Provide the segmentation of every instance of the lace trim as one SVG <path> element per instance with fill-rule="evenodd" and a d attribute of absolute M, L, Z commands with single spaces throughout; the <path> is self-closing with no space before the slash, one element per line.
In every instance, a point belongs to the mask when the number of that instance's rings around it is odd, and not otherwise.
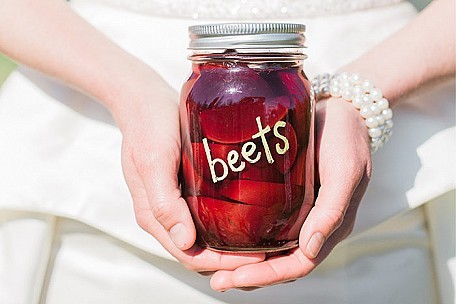
<path fill-rule="evenodd" d="M 183 18 L 204 19 L 231 19 L 235 20 L 256 19 L 282 19 L 298 17 L 312 17 L 330 14 L 341 14 L 361 10 L 395 4 L 404 0 L 176 0 L 172 1 L 166 0 L 96 0 L 96 1 L 151 15 Z"/>

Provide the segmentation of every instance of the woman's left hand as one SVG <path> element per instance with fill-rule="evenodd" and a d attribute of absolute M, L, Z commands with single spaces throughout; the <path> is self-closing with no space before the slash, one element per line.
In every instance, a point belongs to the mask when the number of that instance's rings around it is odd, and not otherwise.
<path fill-rule="evenodd" d="M 246 290 L 292 281 L 307 275 L 326 258 L 333 248 L 350 234 L 353 228 L 357 210 L 368 184 L 371 172 L 371 157 L 367 129 L 357 110 L 349 103 L 340 99 L 330 98 L 317 103 L 316 120 L 316 155 L 321 186 L 316 201 L 300 231 L 299 247 L 279 255 L 274 255 L 259 263 L 245 265 L 231 271 L 225 270 L 216 271 L 211 280 L 211 285 L 213 289 L 220 291 L 236 288 Z"/>

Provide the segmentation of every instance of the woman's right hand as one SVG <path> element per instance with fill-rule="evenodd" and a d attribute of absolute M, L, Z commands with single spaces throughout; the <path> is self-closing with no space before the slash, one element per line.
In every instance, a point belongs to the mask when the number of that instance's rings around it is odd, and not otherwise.
<path fill-rule="evenodd" d="M 179 188 L 178 176 L 181 149 L 178 106 L 176 102 L 177 94 L 160 79 L 153 85 L 137 88 L 136 92 L 141 92 L 141 96 L 137 96 L 134 105 L 125 106 L 114 114 L 123 134 L 122 155 L 122 161 L 124 176 L 132 196 L 137 221 L 140 227 L 153 236 L 177 259 L 188 269 L 200 272 L 214 271 L 222 269 L 232 270 L 242 265 L 259 262 L 264 259 L 264 254 L 236 254 L 222 253 L 202 248 L 194 244 L 196 236 L 194 224 L 188 208 Z"/>

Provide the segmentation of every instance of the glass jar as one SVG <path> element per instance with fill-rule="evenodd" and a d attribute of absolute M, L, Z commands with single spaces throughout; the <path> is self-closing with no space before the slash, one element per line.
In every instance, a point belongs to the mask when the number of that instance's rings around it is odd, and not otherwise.
<path fill-rule="evenodd" d="M 303 52 L 305 26 L 300 24 L 266 23 L 238 23 L 193 26 L 189 28 L 192 66 L 192 73 L 182 88 L 180 110 L 182 145 L 182 192 L 192 214 L 197 230 L 197 243 L 202 246 L 224 251 L 268 252 L 285 250 L 297 246 L 300 229 L 314 201 L 314 147 L 313 143 L 314 101 L 310 83 L 303 70 L 303 61 L 306 57 Z"/>

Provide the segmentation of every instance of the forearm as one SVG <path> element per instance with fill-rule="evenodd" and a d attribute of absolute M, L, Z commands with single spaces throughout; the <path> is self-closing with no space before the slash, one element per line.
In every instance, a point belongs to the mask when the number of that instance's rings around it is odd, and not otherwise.
<path fill-rule="evenodd" d="M 115 114 L 131 107 L 132 99 L 139 94 L 135 88 L 141 88 L 154 87 L 155 93 L 160 97 L 160 90 L 171 90 L 156 73 L 142 62 L 121 49 L 80 17 L 62 0 L 43 0 L 39 1 L 23 0 L 2 0 L 0 4 L 0 51 L 17 61 L 34 68 L 81 90 L 93 96 L 105 105 Z"/>
<path fill-rule="evenodd" d="M 382 89 L 383 95 L 389 99 L 393 106 L 400 102 L 401 97 L 424 85 L 437 79 L 454 75 L 455 71 L 455 0 L 437 0 L 432 3 L 405 27 L 353 62 L 341 69 L 342 71 L 355 72 L 373 81 L 376 86 Z"/>

